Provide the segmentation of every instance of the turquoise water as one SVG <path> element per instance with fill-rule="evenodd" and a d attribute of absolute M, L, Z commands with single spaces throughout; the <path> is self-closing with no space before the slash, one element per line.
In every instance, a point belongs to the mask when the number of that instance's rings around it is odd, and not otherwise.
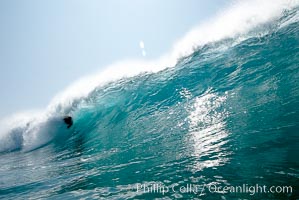
<path fill-rule="evenodd" d="M 86 97 L 75 100 L 70 108 L 64 110 L 64 114 L 73 116 L 74 125 L 68 130 L 59 118 L 49 119 L 37 126 L 29 124 L 21 127 L 14 128 L 1 144 L 0 165 L 0 198 L 7 199 L 80 199 L 150 199 L 154 198 L 243 199 L 299 199 L 299 169 L 298 150 L 299 134 L 299 33 L 298 8 L 286 12 L 280 17 L 258 28 L 263 34 L 254 34 L 239 42 L 234 37 L 205 45 L 195 50 L 193 54 L 180 59 L 175 67 L 165 69 L 156 73 L 145 72 L 133 77 L 128 77 L 97 87 Z M 210 191 L 212 186 L 238 186 L 244 184 L 250 185 L 283 186 L 292 186 L 292 193 L 224 193 Z M 192 191 L 180 191 L 180 187 L 186 187 L 191 184 Z M 33 141 L 40 141 L 29 148 L 24 147 Z M 156 185 L 157 191 L 150 190 Z M 194 186 L 201 188 L 195 192 Z M 34 132 L 30 137 L 25 137 Z"/>

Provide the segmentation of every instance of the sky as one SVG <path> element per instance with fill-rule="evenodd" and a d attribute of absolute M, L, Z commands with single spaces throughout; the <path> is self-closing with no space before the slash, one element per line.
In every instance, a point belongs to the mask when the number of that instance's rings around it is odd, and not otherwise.
<path fill-rule="evenodd" d="M 0 119 L 17 112 L 35 109 L 45 109 L 53 97 L 75 81 L 82 77 L 104 69 L 108 65 L 122 60 L 133 59 L 155 59 L 170 51 L 176 41 L 183 37 L 190 30 L 219 12 L 230 3 L 230 0 L 215 0 L 211 1 L 201 0 L 77 0 L 28 0 L 24 1 L 18 0 L 0 0 L 0 90 L 1 94 L 0 113 Z"/>

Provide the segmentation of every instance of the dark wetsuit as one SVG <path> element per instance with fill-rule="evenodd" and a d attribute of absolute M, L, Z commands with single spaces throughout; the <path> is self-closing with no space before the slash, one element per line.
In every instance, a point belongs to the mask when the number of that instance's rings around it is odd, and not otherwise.
<path fill-rule="evenodd" d="M 73 124 L 73 122 L 72 117 L 68 116 L 65 116 L 63 119 L 66 124 L 68 125 L 67 128 L 70 128 Z"/>

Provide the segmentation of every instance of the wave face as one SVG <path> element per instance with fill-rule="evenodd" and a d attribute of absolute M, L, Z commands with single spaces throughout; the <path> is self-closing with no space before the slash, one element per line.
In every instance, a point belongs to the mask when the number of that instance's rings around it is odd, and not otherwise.
<path fill-rule="evenodd" d="M 207 188 L 203 191 L 180 192 L 179 188 L 188 184 L 204 185 L 215 184 L 221 186 L 230 185 L 235 186 L 244 184 L 253 185 L 288 185 L 298 189 L 299 165 L 298 159 L 299 123 L 299 12 L 297 7 L 284 12 L 280 17 L 252 29 L 242 41 L 239 37 L 227 38 L 198 47 L 193 53 L 180 59 L 174 67 L 164 69 L 155 73 L 146 72 L 100 85 L 86 96 L 73 100 L 70 106 L 56 108 L 56 113 L 38 115 L 25 122 L 13 127 L 1 135 L 0 150 L 0 196 L 13 199 L 21 198 L 48 199 L 100 198 L 115 199 L 138 198 L 146 199 L 159 198 L 192 198 L 221 199 L 252 198 L 249 194 L 232 194 L 210 193 Z M 176 190 L 163 193 L 137 189 L 139 183 L 149 187 L 158 184 L 170 187 L 175 186 Z M 259 198 L 297 198 L 298 191 L 291 194 L 259 194 Z M 61 114 L 73 116 L 74 125 L 68 130 L 61 118 Z"/>

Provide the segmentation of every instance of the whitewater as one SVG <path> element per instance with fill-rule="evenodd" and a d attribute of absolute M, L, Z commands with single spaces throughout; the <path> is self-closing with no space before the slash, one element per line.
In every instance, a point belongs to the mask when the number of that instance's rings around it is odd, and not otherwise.
<path fill-rule="evenodd" d="M 48 107 L 42 110 L 17 113 L 0 121 L 0 198 L 11 199 L 150 199 L 157 198 L 172 199 L 176 198 L 225 199 L 255 198 L 260 199 L 299 199 L 298 185 L 299 171 L 298 151 L 299 131 L 299 0 L 254 1 L 237 1 L 210 20 L 206 21 L 186 34 L 182 39 L 175 43 L 171 51 L 155 60 L 130 60 L 117 62 L 94 74 L 78 80 L 53 98 Z M 208 190 L 208 186 L 235 186 L 241 185 L 292 186 L 292 192 L 268 192 L 257 194 L 212 192 Z M 182 192 L 177 189 L 166 192 L 146 190 L 154 186 L 162 188 L 179 188 L 188 185 L 206 186 L 202 192 Z M 74 125 L 68 129 L 62 119 L 65 115 L 73 117 Z"/>

